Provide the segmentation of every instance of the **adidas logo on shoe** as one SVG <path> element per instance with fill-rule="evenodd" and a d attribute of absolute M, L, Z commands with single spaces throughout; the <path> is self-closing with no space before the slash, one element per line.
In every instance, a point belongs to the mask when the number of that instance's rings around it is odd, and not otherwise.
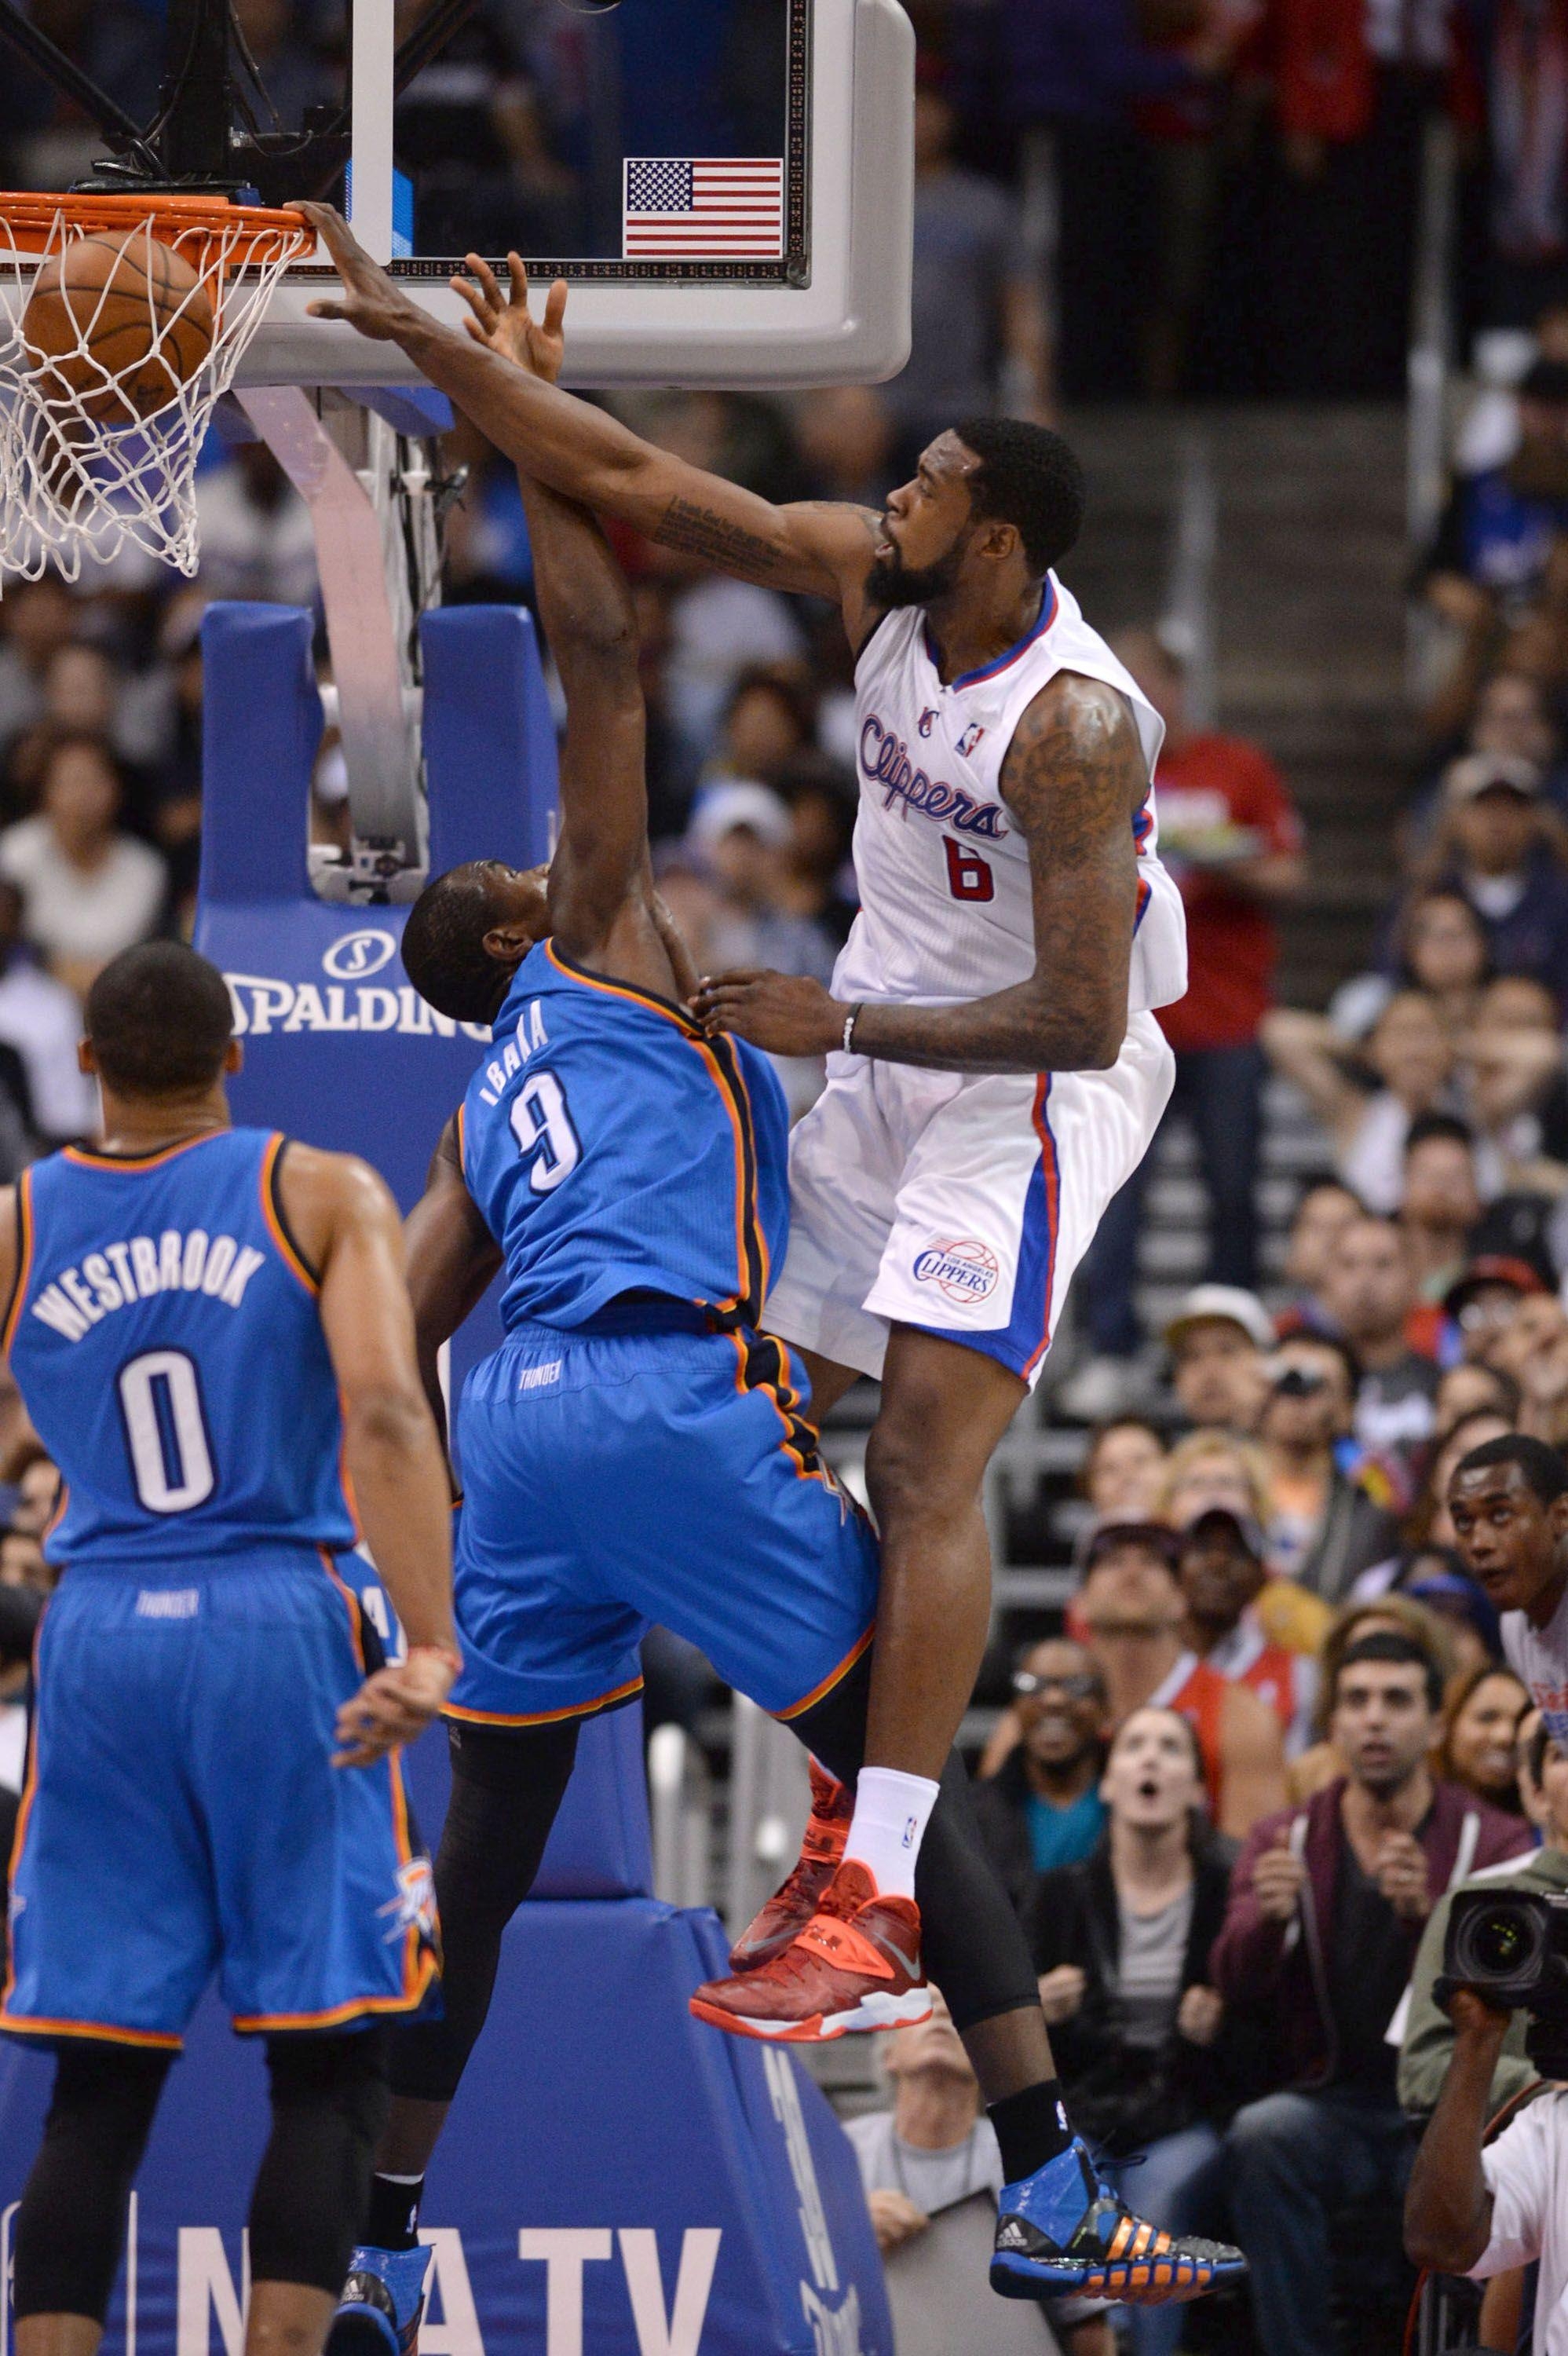
<path fill-rule="evenodd" d="M 1016 2219 L 1008 2219 L 1002 2223 L 997 2232 L 995 2246 L 998 2249 L 1028 2249 L 1028 2237 Z"/>

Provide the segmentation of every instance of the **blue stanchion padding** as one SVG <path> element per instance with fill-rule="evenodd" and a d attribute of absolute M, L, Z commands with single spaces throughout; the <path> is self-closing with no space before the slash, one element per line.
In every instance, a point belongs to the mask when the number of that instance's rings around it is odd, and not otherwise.
<path fill-rule="evenodd" d="M 880 2271 L 851 2150 L 818 2091 L 788 2055 L 727 2039 L 691 2020 L 684 2001 L 691 1984 L 721 1965 L 724 1946 L 713 1918 L 643 1901 L 528 1904 L 507 1932 L 490 2022 L 431 2170 L 423 2219 L 436 2251 L 422 2356 L 894 2356 Z M 244 2214 L 264 2128 L 264 2074 L 256 2045 L 234 2039 L 210 1997 L 194 2023 L 186 2058 L 175 2068 L 136 2190 L 132 2253 L 104 2345 L 112 2356 L 239 2356 Z M 48 2058 L 0 2043 L 0 2257 L 45 2105 Z"/>
<path fill-rule="evenodd" d="M 556 735 L 530 615 L 519 607 L 475 605 L 433 609 L 420 624 L 424 684 L 423 743 L 430 802 L 430 871 L 434 875 L 475 858 L 502 857 L 517 865 L 539 864 L 550 857 L 556 799 Z M 508 781 L 545 777 L 550 779 L 550 792 L 525 794 L 518 829 Z M 492 806 L 492 781 L 502 796 L 501 808 Z"/>

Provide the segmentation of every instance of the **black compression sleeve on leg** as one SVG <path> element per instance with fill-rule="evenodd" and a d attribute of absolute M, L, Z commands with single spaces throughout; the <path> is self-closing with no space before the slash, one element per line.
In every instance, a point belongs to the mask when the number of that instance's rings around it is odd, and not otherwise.
<path fill-rule="evenodd" d="M 62 2046 L 41 2146 L 23 2195 L 15 2226 L 15 2317 L 69 2313 L 103 2322 L 120 2259 L 130 2191 L 152 2125 L 173 2053 L 97 2043 Z"/>
<path fill-rule="evenodd" d="M 555 1726 L 513 1730 L 465 1725 L 450 1730 L 453 1783 L 433 1872 L 443 1939 L 443 2019 L 411 2024 L 394 2032 L 390 2079 L 397 2096 L 432 2102 L 451 2101 L 487 2015 L 505 1929 L 533 1883 L 575 1760 L 579 1724 L 567 1720 Z"/>
<path fill-rule="evenodd" d="M 273 2126 L 253 2188 L 249 2222 L 252 2280 L 310 2286 L 336 2295 L 340 2290 L 367 2213 L 374 2148 L 385 2124 L 388 2104 L 385 2030 L 378 2027 L 328 2035 L 276 2036 L 267 2043 Z"/>
<path fill-rule="evenodd" d="M 1026 1940 L 1008 1892 L 986 1848 L 974 1811 L 966 1768 L 956 1751 L 949 1755 L 916 1868 L 916 1893 L 923 1922 L 923 1959 L 931 1980 L 942 1990 L 959 2031 L 1003 2013 L 1039 2006 L 1038 1986 Z M 791 1721 L 791 1730 L 834 1774 L 852 1784 L 863 1757 L 865 1717 L 870 1677 L 869 1655 L 824 1700 Z"/>

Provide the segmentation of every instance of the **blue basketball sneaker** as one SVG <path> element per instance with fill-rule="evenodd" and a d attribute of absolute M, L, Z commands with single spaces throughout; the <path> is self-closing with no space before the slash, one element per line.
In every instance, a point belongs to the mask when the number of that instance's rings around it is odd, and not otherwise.
<path fill-rule="evenodd" d="M 1008 2297 L 1041 2299 L 1064 2295 L 1087 2295 L 1135 2305 L 1193 2299 L 1221 2283 L 1241 2278 L 1247 2264 L 1239 2249 L 1195 2237 L 1174 2237 L 1138 2219 L 1099 2177 L 1083 2142 L 1076 2139 L 1030 2177 L 1002 2187 L 990 2277 L 992 2289 Z"/>
<path fill-rule="evenodd" d="M 325 2343 L 324 2356 L 415 2356 L 425 2302 L 425 2285 L 432 2255 L 430 2247 L 422 2244 L 410 2250 L 391 2251 L 363 2244 L 353 2251 L 344 2291 Z"/>

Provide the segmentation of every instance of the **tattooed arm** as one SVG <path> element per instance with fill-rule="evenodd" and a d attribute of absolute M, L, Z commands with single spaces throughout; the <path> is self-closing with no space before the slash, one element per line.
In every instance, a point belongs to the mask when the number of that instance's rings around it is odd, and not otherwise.
<path fill-rule="evenodd" d="M 1036 695 L 1019 724 L 1002 767 L 1000 793 L 1029 847 L 1036 946 L 1035 970 L 1027 980 L 986 998 L 943 1009 L 871 1002 L 859 1012 L 853 1028 L 855 1051 L 882 1059 L 953 1071 L 1030 1073 L 1108 1068 L 1117 1058 L 1125 1033 L 1137 880 L 1133 821 L 1147 789 L 1147 774 L 1131 710 L 1115 689 L 1080 675 L 1062 672 Z M 704 983 L 696 1002 L 699 1015 L 773 1052 L 804 1055 L 839 1048 L 850 1009 L 814 982 L 776 975 L 732 974 Z"/>
<path fill-rule="evenodd" d="M 695 555 L 721 572 L 769 587 L 839 600 L 854 643 L 860 644 L 872 617 L 862 593 L 879 520 L 870 510 L 828 502 L 779 506 L 646 443 L 601 410 L 532 375 L 464 334 L 437 326 L 359 247 L 339 214 L 327 206 L 301 207 L 329 251 L 344 284 L 344 300 L 312 304 L 315 316 L 344 320 L 368 337 L 397 342 L 432 384 L 447 392 L 498 449 L 549 487 L 627 522 L 663 546 Z"/>

